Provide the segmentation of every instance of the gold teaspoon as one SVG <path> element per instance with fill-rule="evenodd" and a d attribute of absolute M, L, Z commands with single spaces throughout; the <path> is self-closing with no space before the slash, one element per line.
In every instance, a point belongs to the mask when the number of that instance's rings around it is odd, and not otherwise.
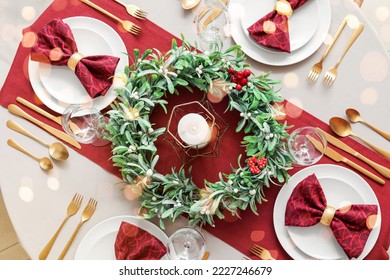
<path fill-rule="evenodd" d="M 360 114 L 357 110 L 352 108 L 348 108 L 346 111 L 346 114 L 348 118 L 351 122 L 359 122 L 364 124 L 376 132 L 387 140 L 390 141 L 390 134 L 383 131 L 376 127 L 375 127 L 372 125 L 363 120 Z"/>
<path fill-rule="evenodd" d="M 6 124 L 8 128 L 12 129 L 28 137 L 49 148 L 49 153 L 52 158 L 58 160 L 63 161 L 61 160 L 66 160 L 69 156 L 68 150 L 66 148 L 62 143 L 58 142 L 56 142 L 49 144 L 45 142 L 33 135 L 16 122 L 12 120 L 8 120 Z"/>
<path fill-rule="evenodd" d="M 351 136 L 353 136 L 357 138 L 365 143 L 377 152 L 387 158 L 390 159 L 390 152 L 387 151 L 365 140 L 359 136 L 354 133 L 353 132 L 349 122 L 341 118 L 337 117 L 332 117 L 329 121 L 330 126 L 333 131 L 338 135 L 342 137 Z"/>
<path fill-rule="evenodd" d="M 28 155 L 38 161 L 41 168 L 42 169 L 46 171 L 52 169 L 53 167 L 53 165 L 50 159 L 46 157 L 40 158 L 34 155 L 22 147 L 13 140 L 12 139 L 8 139 L 7 144 L 12 147 Z"/>

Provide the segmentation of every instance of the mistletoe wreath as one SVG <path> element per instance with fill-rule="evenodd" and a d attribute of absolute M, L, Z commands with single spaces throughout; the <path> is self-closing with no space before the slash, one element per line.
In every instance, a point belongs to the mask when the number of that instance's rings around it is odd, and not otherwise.
<path fill-rule="evenodd" d="M 122 75 L 123 86 L 117 89 L 118 98 L 108 113 L 110 117 L 106 136 L 112 143 L 112 159 L 114 166 L 119 167 L 123 180 L 127 183 L 126 187 L 139 192 L 140 206 L 144 213 L 144 217 L 148 219 L 159 217 L 160 227 L 164 229 L 164 220 L 174 221 L 178 216 L 184 214 L 188 216 L 190 225 L 201 225 L 208 224 L 214 227 L 214 217 L 224 218 L 223 211 L 229 210 L 232 215 L 238 215 L 238 209 L 245 210 L 248 206 L 257 214 L 257 204 L 267 201 L 264 194 L 264 187 L 270 188 L 271 183 L 282 183 L 288 179 L 287 170 L 291 168 L 291 158 L 285 148 L 285 140 L 288 136 L 286 123 L 282 124 L 275 117 L 278 113 L 274 105 L 284 100 L 274 86 L 279 82 L 269 79 L 269 72 L 256 77 L 247 67 L 244 54 L 239 46 L 235 45 L 223 52 L 198 52 L 196 48 L 182 37 L 182 45 L 178 46 L 176 40 L 172 41 L 171 49 L 163 55 L 159 50 L 147 50 L 142 54 L 135 48 L 134 53 L 134 64 L 126 66 Z M 238 123 L 236 131 L 244 130 L 245 136 L 241 142 L 245 148 L 245 165 L 241 162 L 242 155 L 237 158 L 237 167 L 233 167 L 230 174 L 219 173 L 220 182 L 205 182 L 204 187 L 200 188 L 194 184 L 189 171 L 184 170 L 183 166 L 176 172 L 174 167 L 171 174 L 160 174 L 155 168 L 159 158 L 158 152 L 154 142 L 165 132 L 165 128 L 154 128 L 149 118 L 154 106 L 162 106 L 165 112 L 167 101 L 162 98 L 167 94 L 178 94 L 177 87 L 186 87 L 191 93 L 193 88 L 197 88 L 206 93 L 210 101 L 217 102 L 227 95 L 229 99 L 227 110 L 237 110 L 242 118 Z"/>

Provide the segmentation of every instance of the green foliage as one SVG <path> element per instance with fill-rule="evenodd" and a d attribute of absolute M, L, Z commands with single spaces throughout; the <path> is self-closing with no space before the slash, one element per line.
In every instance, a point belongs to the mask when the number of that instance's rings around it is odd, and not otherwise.
<path fill-rule="evenodd" d="M 179 215 L 186 214 L 189 218 L 191 224 L 205 224 L 214 225 L 214 216 L 223 219 L 222 210 L 227 210 L 236 216 L 238 208 L 244 210 L 249 207 L 257 214 L 257 203 L 265 202 L 264 187 L 270 187 L 272 183 L 281 183 L 288 179 L 287 171 L 291 166 L 291 159 L 285 148 L 285 140 L 288 136 L 285 125 L 275 120 L 275 110 L 271 105 L 284 100 L 274 86 L 279 83 L 270 79 L 270 73 L 248 77 L 248 83 L 239 92 L 229 78 L 228 69 L 242 70 L 250 66 L 245 63 L 245 56 L 240 47 L 236 45 L 223 52 L 199 53 L 184 37 L 182 46 L 178 46 L 176 41 L 172 41 L 172 48 L 164 55 L 157 49 L 145 51 L 142 55 L 138 49 L 134 50 L 134 63 L 124 69 L 125 83 L 123 88 L 117 89 L 118 101 L 113 104 L 109 114 L 110 118 L 107 137 L 112 143 L 112 163 L 119 168 L 125 182 L 133 184 L 137 178 L 145 176 L 150 178 L 150 183 L 144 189 L 140 198 L 140 205 L 147 212 L 143 215 L 148 219 L 156 217 L 160 218 L 160 226 L 164 228 L 164 220 L 174 221 Z M 207 182 L 200 188 L 193 183 L 189 170 L 187 175 L 183 168 L 166 175 L 160 174 L 155 168 L 159 158 L 154 142 L 165 132 L 165 128 L 154 128 L 150 122 L 149 117 L 154 107 L 160 106 L 166 111 L 167 101 L 163 99 L 165 93 L 178 94 L 177 87 L 186 87 L 190 93 L 194 87 L 207 92 L 212 81 L 219 78 L 225 80 L 230 87 L 228 110 L 237 110 L 242 117 L 237 126 L 237 131 L 244 130 L 247 135 L 242 141 L 246 151 L 246 158 L 253 156 L 260 156 L 268 159 L 267 164 L 259 174 L 252 174 L 247 164 L 243 167 L 240 156 L 237 161 L 237 167 L 232 167 L 232 174 L 219 174 L 220 182 Z"/>

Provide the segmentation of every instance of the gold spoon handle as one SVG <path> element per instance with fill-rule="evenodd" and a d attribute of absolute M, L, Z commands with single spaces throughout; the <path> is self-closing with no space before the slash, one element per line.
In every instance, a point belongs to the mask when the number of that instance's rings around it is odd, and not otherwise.
<path fill-rule="evenodd" d="M 390 141 L 390 134 L 376 127 L 375 127 L 372 125 L 364 121 L 363 122 L 364 124 L 376 132 L 387 140 Z"/>
<path fill-rule="evenodd" d="M 28 155 L 38 161 L 39 161 L 39 158 L 34 155 L 30 152 L 25 149 L 14 141 L 15 140 L 9 139 L 8 138 L 7 143 L 8 145 L 26 154 L 27 155 Z"/>
<path fill-rule="evenodd" d="M 97 5 L 93 3 L 88 0 L 79 0 L 82 2 L 97 10 L 106 15 L 114 19 L 119 22 L 122 22 L 122 20 L 116 16 L 109 12 Z"/>
<path fill-rule="evenodd" d="M 364 142 L 373 149 L 380 154 L 389 159 L 390 159 L 390 152 L 383 149 L 371 143 L 366 140 L 355 134 L 351 134 L 354 136 Z"/>
<path fill-rule="evenodd" d="M 34 140 L 47 147 L 49 146 L 49 145 L 29 132 L 26 130 L 20 125 L 14 121 L 12 120 L 8 120 L 6 124 L 8 128 L 9 128 L 22 134 L 28 137 L 29 137 Z"/>
<path fill-rule="evenodd" d="M 39 259 L 41 260 L 45 260 L 50 252 L 53 245 L 63 227 L 65 223 L 68 219 L 71 216 L 67 215 L 53 236 L 50 240 L 42 250 L 40 254 L 39 255 Z"/>

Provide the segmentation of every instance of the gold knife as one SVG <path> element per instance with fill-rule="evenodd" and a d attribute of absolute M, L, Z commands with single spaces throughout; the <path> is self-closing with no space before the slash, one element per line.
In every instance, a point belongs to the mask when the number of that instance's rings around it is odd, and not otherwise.
<path fill-rule="evenodd" d="M 357 164 L 344 157 L 334 150 L 328 147 L 325 148 L 324 154 L 330 158 L 337 162 L 343 162 L 351 167 L 355 169 L 374 180 L 375 181 L 380 184 L 383 185 L 385 184 L 385 181 L 379 177 L 364 168 Z M 323 145 L 317 140 L 312 137 L 308 135 L 306 137 L 312 142 L 316 149 L 322 152 L 324 149 Z"/>
<path fill-rule="evenodd" d="M 381 174 L 387 178 L 390 178 L 390 169 L 383 166 L 373 161 L 362 155 L 358 152 L 340 140 L 321 129 L 317 127 L 317 129 L 318 129 L 323 132 L 326 137 L 327 141 L 335 146 L 348 153 L 352 155 L 366 163 L 372 167 L 376 170 Z"/>
<path fill-rule="evenodd" d="M 51 120 L 60 125 L 62 125 L 62 121 L 60 116 L 55 116 L 51 114 L 37 106 L 21 97 L 17 97 L 16 100 L 20 103 L 34 111 Z M 77 134 L 80 130 L 80 128 L 74 123 L 70 121 L 69 120 L 69 125 L 73 133 Z"/>
<path fill-rule="evenodd" d="M 212 12 L 204 22 L 202 26 L 202 28 L 203 30 L 207 28 L 208 24 L 210 24 L 213 20 L 217 19 L 222 12 L 224 10 L 220 7 L 216 7 Z M 221 2 L 225 5 L 227 5 L 228 0 L 221 0 Z"/>
<path fill-rule="evenodd" d="M 17 105 L 11 104 L 8 107 L 9 112 L 24 118 L 35 124 L 53 135 L 62 140 L 70 144 L 79 149 L 81 149 L 81 147 L 79 143 L 69 135 L 42 122 L 36 119 L 24 111 L 19 107 Z"/>

